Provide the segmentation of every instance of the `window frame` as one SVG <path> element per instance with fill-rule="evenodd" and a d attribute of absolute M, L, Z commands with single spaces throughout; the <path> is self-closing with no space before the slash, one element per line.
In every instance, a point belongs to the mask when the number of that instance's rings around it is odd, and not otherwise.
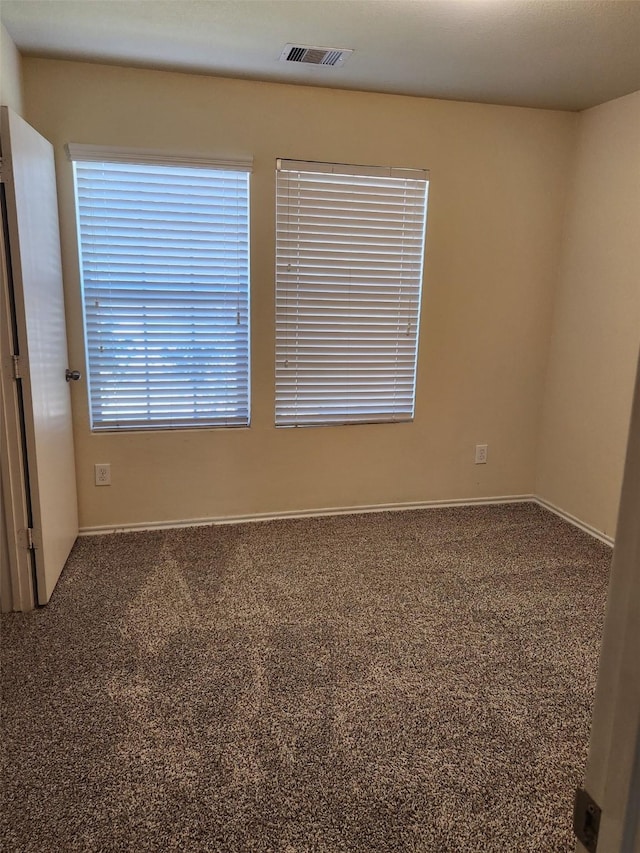
<path fill-rule="evenodd" d="M 69 143 L 65 148 L 73 167 L 79 266 L 82 300 L 82 311 L 90 429 L 94 434 L 203 429 L 243 429 L 251 426 L 251 186 L 252 158 L 222 159 L 147 150 L 86 145 Z M 192 171 L 195 176 L 199 169 L 221 172 L 232 172 L 246 176 L 246 190 L 238 195 L 244 206 L 242 214 L 237 213 L 238 221 L 247 226 L 231 232 L 233 238 L 237 236 L 244 247 L 241 270 L 246 267 L 246 278 L 236 271 L 236 294 L 238 306 L 243 305 L 243 346 L 220 351 L 218 358 L 223 358 L 228 351 L 233 357 L 246 360 L 246 367 L 242 370 L 236 363 L 233 375 L 239 377 L 241 389 L 236 404 L 236 412 L 230 416 L 194 415 L 198 403 L 196 386 L 198 374 L 192 375 L 185 368 L 169 375 L 173 378 L 184 376 L 190 384 L 188 393 L 177 399 L 183 407 L 191 406 L 194 411 L 190 417 L 184 414 L 175 417 L 169 412 L 170 402 L 161 403 L 168 414 L 164 417 L 136 417 L 130 420 L 97 419 L 98 407 L 94 405 L 96 399 L 104 394 L 104 389 L 92 390 L 92 368 L 86 300 L 85 275 L 77 177 L 77 166 L 102 163 L 112 165 L 166 167 Z M 200 294 L 226 306 L 229 310 L 234 296 L 220 298 L 219 293 L 225 291 L 227 287 L 209 281 Z M 176 287 L 165 290 L 168 296 L 180 300 L 180 294 L 184 293 L 183 307 L 188 301 L 188 292 L 198 293 L 197 289 L 189 290 Z M 223 397 L 215 397 L 208 388 L 209 406 L 223 405 Z M 185 346 L 175 350 L 184 359 L 190 348 Z M 210 318 L 203 328 L 205 332 L 214 326 Z M 222 229 L 211 232 L 203 229 L 203 233 L 223 234 Z M 168 396 L 165 391 L 157 395 L 159 400 Z M 187 274 L 190 266 L 185 261 L 183 269 Z M 144 288 L 140 289 L 140 301 L 144 300 Z M 216 342 L 215 337 L 210 343 L 212 353 Z M 171 324 L 168 320 L 165 327 L 171 332 Z M 221 196 L 211 195 L 212 203 Z M 185 189 L 185 200 L 191 197 Z M 236 312 L 240 323 L 240 307 Z M 149 349 L 143 348 L 141 352 L 147 353 Z M 224 245 L 220 252 L 227 251 Z M 160 347 L 160 353 L 167 352 Z"/>
<path fill-rule="evenodd" d="M 275 285 L 276 319 L 275 422 L 276 428 L 401 423 L 414 421 L 415 415 L 422 301 L 424 284 L 429 177 L 428 170 L 289 160 L 281 158 L 276 161 L 276 266 Z M 412 307 L 410 314 L 414 325 L 412 355 L 397 356 L 384 361 L 384 330 L 371 333 L 372 328 L 400 322 L 401 308 L 381 314 L 383 302 L 388 301 L 384 283 L 376 296 L 376 275 L 388 261 L 361 263 L 361 256 L 376 254 L 369 249 L 380 250 L 376 228 L 385 215 L 374 212 L 377 202 L 367 202 L 366 193 L 373 194 L 377 191 L 368 187 L 387 187 L 382 193 L 391 206 L 403 183 L 418 198 L 418 185 L 422 188 L 422 198 L 416 205 L 406 201 L 401 216 L 414 215 L 419 206 L 422 216 L 415 228 L 404 223 L 402 241 L 411 239 L 419 242 L 419 262 L 414 249 L 396 250 L 398 264 L 388 276 L 411 279 Z M 309 318 L 314 314 L 320 317 L 323 311 L 326 327 L 352 323 L 357 335 L 364 331 L 373 339 L 377 333 L 378 343 L 362 346 L 363 354 L 360 362 L 348 355 L 343 363 L 334 369 L 333 382 L 328 371 L 322 373 L 320 348 L 325 339 L 321 339 L 322 324 L 318 319 L 316 327 Z M 326 214 L 327 221 L 335 220 L 348 209 L 345 197 L 349 195 L 349 178 L 353 186 L 353 210 L 361 203 L 363 213 L 350 219 L 346 214 L 341 218 L 356 229 L 352 262 L 353 270 L 337 264 L 335 244 L 329 245 L 323 230 L 337 243 L 348 244 L 347 228 L 343 234 L 329 224 L 318 224 L 325 215 L 319 208 L 327 204 L 326 200 L 317 201 L 312 184 L 320 180 L 319 186 L 330 187 L 335 175 L 337 191 L 334 195 L 338 202 L 335 209 Z M 333 297 L 342 306 L 333 316 L 323 302 L 331 302 L 312 284 L 290 284 L 294 275 L 290 267 L 294 256 L 298 258 L 298 279 L 324 273 L 320 263 L 325 260 L 328 289 L 340 290 L 340 275 L 346 271 L 354 280 L 363 279 L 363 268 L 371 275 L 354 301 L 355 306 L 350 317 L 345 318 L 344 280 L 341 295 Z M 346 389 L 345 365 L 353 365 L 361 378 L 351 384 L 359 391 L 363 389 L 361 399 L 369 405 L 369 411 L 358 413 L 365 405 L 354 405 L 350 411 L 335 395 L 332 403 L 325 404 L 326 412 L 321 412 L 321 397 L 341 385 Z M 296 366 L 291 376 L 286 375 L 287 361 L 300 355 L 302 339 L 311 353 L 299 360 L 303 367 Z M 290 204 L 291 189 L 287 173 L 299 174 L 299 201 Z M 298 302 L 289 312 L 297 318 L 292 322 L 284 305 L 290 291 L 297 293 Z M 387 375 L 387 382 L 380 381 L 378 391 L 371 393 L 371 377 L 380 372 Z M 311 399 L 317 412 L 307 415 L 302 412 L 297 396 L 308 406 Z M 388 247 L 396 242 L 395 236 L 389 237 L 390 231 L 398 231 L 393 224 L 382 235 Z M 390 389 L 404 387 L 402 405 L 395 396 L 389 397 Z M 407 276 L 403 263 L 411 257 L 413 264 L 413 276 Z M 313 269 L 305 256 L 315 255 L 321 259 Z M 395 285 L 394 294 L 399 296 L 407 285 L 401 281 Z M 285 216 L 297 216 L 294 227 L 284 222 Z M 315 302 L 305 319 L 304 301 L 311 303 Z M 368 361 L 375 362 L 379 358 L 380 367 L 362 367 Z M 348 257 L 350 249 L 337 248 L 341 256 Z M 330 354 L 337 365 L 338 345 Z M 369 319 L 369 326 L 355 326 L 364 319 Z M 289 321 L 294 330 L 290 333 L 283 330 Z M 294 236 L 296 232 L 302 235 L 296 248 Z M 361 307 L 369 298 L 376 306 Z M 392 248 L 383 248 L 382 253 L 395 254 Z M 401 335 L 398 330 L 395 340 L 398 347 Z M 410 364 L 410 375 L 407 381 L 407 364 Z M 384 404 L 385 394 L 392 403 Z M 318 249 L 324 235 L 326 243 Z M 300 381 L 301 371 L 308 376 Z M 341 182 L 345 188 L 341 194 L 339 187 Z M 297 336 L 298 344 L 290 342 Z M 367 217 L 373 217 L 373 226 Z M 340 329 L 333 338 L 340 336 Z"/>

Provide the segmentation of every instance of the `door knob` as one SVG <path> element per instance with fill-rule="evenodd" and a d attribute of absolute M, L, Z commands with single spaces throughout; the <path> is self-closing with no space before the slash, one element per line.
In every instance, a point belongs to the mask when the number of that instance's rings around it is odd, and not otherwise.
<path fill-rule="evenodd" d="M 78 381 L 81 377 L 80 371 L 67 369 L 65 373 L 65 378 L 67 382 L 72 381 Z"/>

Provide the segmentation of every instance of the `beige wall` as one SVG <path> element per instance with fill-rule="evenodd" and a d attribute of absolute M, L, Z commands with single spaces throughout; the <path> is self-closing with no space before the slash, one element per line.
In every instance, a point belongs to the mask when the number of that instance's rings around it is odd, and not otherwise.
<path fill-rule="evenodd" d="M 83 368 L 84 356 L 71 168 L 62 151 L 66 141 L 196 152 L 214 156 L 252 155 L 252 427 L 245 430 L 203 430 L 91 435 L 84 384 L 72 388 L 81 523 L 82 527 L 313 509 L 531 493 L 534 486 L 539 420 L 567 175 L 578 121 L 574 114 L 299 87 L 25 58 L 24 67 L 28 120 L 56 146 L 71 366 Z M 429 168 L 432 176 L 415 423 L 399 424 L 276 430 L 273 425 L 274 369 L 274 166 L 276 157 Z M 96 488 L 92 482 L 94 462 L 111 462 L 113 486 Z M 489 443 L 489 465 L 474 466 L 474 444 Z"/>
<path fill-rule="evenodd" d="M 0 103 L 9 107 L 19 114 L 23 116 L 23 95 L 22 78 L 21 57 L 4 25 L 0 24 Z"/>
<path fill-rule="evenodd" d="M 607 534 L 614 535 L 640 336 L 640 91 L 582 113 L 570 189 L 553 326 L 540 443 L 538 495 Z"/>

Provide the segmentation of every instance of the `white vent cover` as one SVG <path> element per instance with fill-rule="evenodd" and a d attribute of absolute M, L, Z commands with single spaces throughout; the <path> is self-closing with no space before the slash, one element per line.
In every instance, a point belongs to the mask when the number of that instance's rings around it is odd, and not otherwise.
<path fill-rule="evenodd" d="M 280 61 L 294 62 L 317 65 L 332 66 L 342 66 L 353 52 L 353 49 L 344 49 L 319 47 L 299 45 L 288 43 L 285 46 L 279 57 Z"/>

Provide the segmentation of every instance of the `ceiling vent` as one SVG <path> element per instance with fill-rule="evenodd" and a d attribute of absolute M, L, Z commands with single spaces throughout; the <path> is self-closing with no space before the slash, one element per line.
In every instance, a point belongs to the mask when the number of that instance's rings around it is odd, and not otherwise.
<path fill-rule="evenodd" d="M 353 49 L 348 49 L 326 48 L 291 44 L 287 44 L 278 58 L 282 61 L 328 66 L 342 66 L 353 52 Z"/>

